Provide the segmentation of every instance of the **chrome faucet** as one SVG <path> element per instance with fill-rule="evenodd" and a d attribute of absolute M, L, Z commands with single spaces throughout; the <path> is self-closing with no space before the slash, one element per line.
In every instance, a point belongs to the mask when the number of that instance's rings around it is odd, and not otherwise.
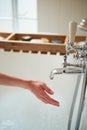
<path fill-rule="evenodd" d="M 66 47 L 66 54 L 64 56 L 63 68 L 55 68 L 51 71 L 50 75 L 50 79 L 53 79 L 55 74 L 70 73 L 82 73 L 84 72 L 85 64 L 86 66 L 87 54 L 87 46 L 86 41 L 83 47 L 82 46 L 74 45 L 75 36 L 76 32 L 77 24 L 76 22 L 70 22 L 69 27 L 69 40 Z M 76 58 L 78 62 L 79 63 L 74 64 L 70 63 L 67 62 L 68 57 L 70 53 L 70 51 L 74 51 L 73 56 L 73 58 Z"/>
<path fill-rule="evenodd" d="M 52 70 L 50 74 L 50 79 L 53 79 L 55 74 L 62 74 L 63 72 L 63 68 L 56 68 Z"/>
<path fill-rule="evenodd" d="M 87 85 L 87 36 L 86 39 L 86 43 L 85 41 L 83 46 L 81 45 L 74 44 L 75 37 L 76 23 L 74 22 L 70 24 L 72 25 L 68 27 L 70 27 L 69 30 L 70 31 L 69 34 L 69 40 L 67 44 L 66 51 L 66 53 L 64 57 L 63 67 L 61 68 L 56 68 L 51 71 L 50 75 L 50 79 L 53 79 L 55 74 L 70 73 L 84 73 L 83 81 L 82 86 L 80 97 L 79 105 L 78 110 L 76 123 L 75 128 L 75 130 L 79 130 L 81 118 L 84 104 L 85 96 Z M 77 97 L 78 96 L 76 96 L 78 92 L 78 90 L 76 94 L 76 91 L 76 89 L 75 89 L 72 102 L 69 116 L 68 125 L 67 129 L 70 130 L 72 129 L 71 125 L 72 126 L 73 113 L 74 113 L 75 104 Z M 73 58 L 75 58 L 77 63 L 76 64 L 68 63 L 68 60 L 67 60 L 71 50 L 74 51 L 73 56 Z M 85 30 L 87 31 L 87 25 Z M 77 84 L 76 87 L 77 88 Z M 82 28 L 83 30 L 83 27 Z"/>

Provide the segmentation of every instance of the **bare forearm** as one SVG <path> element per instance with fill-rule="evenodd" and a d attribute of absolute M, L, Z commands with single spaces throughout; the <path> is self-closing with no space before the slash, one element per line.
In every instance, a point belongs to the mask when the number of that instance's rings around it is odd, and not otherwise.
<path fill-rule="evenodd" d="M 25 80 L 15 77 L 4 74 L 0 73 L 0 85 L 14 86 L 16 86 L 23 87 L 25 83 Z"/>
<path fill-rule="evenodd" d="M 30 90 L 34 95 L 45 103 L 50 104 L 57 106 L 59 106 L 59 102 L 51 98 L 48 94 L 53 94 L 53 92 L 45 83 L 38 81 L 30 80 L 26 80 L 19 78 L 15 77 L 0 73 L 0 85 L 12 86 L 16 86 Z"/>

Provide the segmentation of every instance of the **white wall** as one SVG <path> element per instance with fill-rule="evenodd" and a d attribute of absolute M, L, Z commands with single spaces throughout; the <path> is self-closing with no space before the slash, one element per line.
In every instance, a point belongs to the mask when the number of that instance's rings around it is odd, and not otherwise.
<path fill-rule="evenodd" d="M 41 32 L 49 32 L 63 34 L 67 34 L 68 32 L 68 23 L 72 20 L 74 20 L 79 23 L 82 18 L 87 18 L 87 0 L 38 0 L 38 31 Z M 84 34 L 83 32 L 78 29 L 77 33 L 80 34 Z"/>

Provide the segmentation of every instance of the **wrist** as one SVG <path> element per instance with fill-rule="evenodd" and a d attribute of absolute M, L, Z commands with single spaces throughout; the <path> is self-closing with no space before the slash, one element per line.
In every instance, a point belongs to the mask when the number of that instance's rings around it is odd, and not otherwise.
<path fill-rule="evenodd" d="M 33 80 L 27 80 L 21 79 L 23 80 L 20 80 L 19 86 L 22 88 L 26 89 L 30 89 L 31 91 L 32 81 Z"/>

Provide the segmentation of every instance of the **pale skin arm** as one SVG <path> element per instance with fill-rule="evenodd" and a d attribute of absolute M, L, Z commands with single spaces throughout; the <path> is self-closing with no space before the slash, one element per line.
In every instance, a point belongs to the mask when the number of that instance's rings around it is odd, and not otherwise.
<path fill-rule="evenodd" d="M 16 86 L 26 89 L 30 90 L 36 97 L 42 101 L 47 104 L 56 105 L 54 106 L 59 106 L 59 102 L 49 96 L 48 94 L 53 95 L 51 94 L 55 94 L 54 93 L 44 82 L 31 80 L 26 80 L 12 76 L 11 76 L 4 74 L 0 73 L 0 85 L 13 86 L 15 87 Z"/>

